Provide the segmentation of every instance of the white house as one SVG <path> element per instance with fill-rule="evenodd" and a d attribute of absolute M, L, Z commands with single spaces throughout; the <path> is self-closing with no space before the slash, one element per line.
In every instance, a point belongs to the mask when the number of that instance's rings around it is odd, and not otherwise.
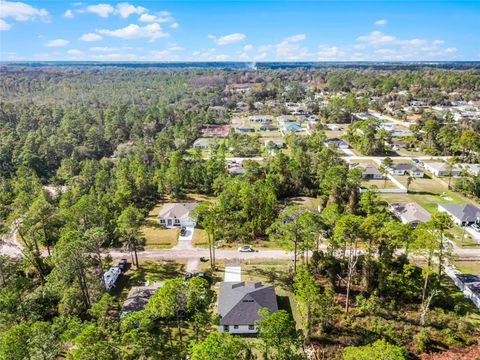
<path fill-rule="evenodd" d="M 438 211 L 447 213 L 451 216 L 455 224 L 462 226 L 470 225 L 474 223 L 480 223 L 480 208 L 474 205 L 470 204 L 438 204 Z"/>
<path fill-rule="evenodd" d="M 160 211 L 158 215 L 158 223 L 166 227 L 177 227 L 184 226 L 193 227 L 196 225 L 196 221 L 190 215 L 192 210 L 199 205 L 196 203 L 165 203 Z"/>
<path fill-rule="evenodd" d="M 425 162 L 424 165 L 425 169 L 437 177 L 448 176 L 450 175 L 450 171 L 448 167 L 447 163 L 441 162 Z M 458 177 L 461 172 L 461 168 L 457 165 L 455 163 L 452 167 L 451 171 L 451 175 L 456 177 L 457 175 Z"/>
<path fill-rule="evenodd" d="M 421 222 L 425 222 L 430 220 L 431 216 L 429 212 L 415 202 L 401 202 L 390 204 L 390 210 L 394 215 L 400 219 L 402 223 L 406 224 L 410 224 L 416 226 Z"/>
<path fill-rule="evenodd" d="M 413 177 L 424 177 L 424 172 L 419 169 L 415 166 L 409 163 L 396 163 L 389 167 L 389 171 L 392 175 L 403 176 L 408 174 L 409 175 Z"/>
<path fill-rule="evenodd" d="M 220 317 L 218 332 L 229 332 L 235 334 L 254 334 L 258 332 L 254 322 L 263 319 L 257 312 L 262 309 L 266 308 L 273 312 L 278 310 L 277 300 L 274 286 L 264 285 L 260 282 L 221 282 L 219 285 L 218 308 L 218 313 Z"/>

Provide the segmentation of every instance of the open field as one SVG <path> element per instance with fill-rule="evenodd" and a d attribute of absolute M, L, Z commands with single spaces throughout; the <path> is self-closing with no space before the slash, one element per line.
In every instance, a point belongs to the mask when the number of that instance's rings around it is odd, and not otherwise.
<path fill-rule="evenodd" d="M 362 186 L 369 189 L 375 188 L 382 189 L 389 189 L 394 188 L 394 189 L 398 188 L 392 181 L 387 179 L 386 183 L 385 184 L 385 180 L 379 179 L 367 179 L 369 180 L 362 181 Z"/>
<path fill-rule="evenodd" d="M 480 274 L 480 261 L 477 260 L 479 259 L 460 259 L 452 262 L 452 264 L 456 266 L 458 270 L 465 274 Z"/>
<path fill-rule="evenodd" d="M 411 190 L 410 193 L 394 194 L 380 194 L 381 197 L 388 202 L 409 202 L 414 201 L 431 213 L 437 212 L 439 202 L 440 203 L 465 203 L 465 201 L 459 196 L 453 192 L 449 191 L 445 191 L 446 195 L 453 200 L 447 201 L 444 197 L 440 196 L 443 191 L 439 192 L 426 192 L 420 191 L 416 192 Z M 412 183 L 411 188 L 414 187 Z"/>

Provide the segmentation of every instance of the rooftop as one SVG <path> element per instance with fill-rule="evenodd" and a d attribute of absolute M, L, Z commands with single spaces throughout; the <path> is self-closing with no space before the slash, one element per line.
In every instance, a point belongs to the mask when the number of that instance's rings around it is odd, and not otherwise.
<path fill-rule="evenodd" d="M 397 216 L 403 218 L 407 223 L 424 222 L 430 220 L 431 216 L 429 212 L 415 202 L 399 202 L 397 203 L 393 203 L 390 205 L 393 213 Z"/>
<path fill-rule="evenodd" d="M 480 208 L 474 205 L 470 204 L 440 204 L 437 206 L 440 206 L 446 210 L 455 217 L 463 221 L 472 222 L 480 220 Z"/>
<path fill-rule="evenodd" d="M 192 210 L 197 207 L 198 203 L 165 203 L 160 211 L 158 215 L 159 218 L 172 218 L 181 219 L 188 218 L 191 211 Z"/>
<path fill-rule="evenodd" d="M 258 314 L 258 310 L 266 308 L 272 311 L 278 310 L 277 300 L 274 287 L 269 285 L 265 285 L 260 282 L 222 282 L 219 286 L 218 312 L 221 318 L 220 325 L 242 325 L 253 324 L 257 320 L 262 319 Z"/>

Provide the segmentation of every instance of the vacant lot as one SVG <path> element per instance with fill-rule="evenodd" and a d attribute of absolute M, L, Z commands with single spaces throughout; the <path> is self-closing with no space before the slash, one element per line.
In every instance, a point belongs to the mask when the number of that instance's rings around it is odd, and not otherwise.
<path fill-rule="evenodd" d="M 455 265 L 459 271 L 460 271 L 465 274 L 480 274 L 480 261 L 477 260 L 479 259 L 460 259 L 462 260 L 457 260 L 453 261 L 453 265 Z"/>

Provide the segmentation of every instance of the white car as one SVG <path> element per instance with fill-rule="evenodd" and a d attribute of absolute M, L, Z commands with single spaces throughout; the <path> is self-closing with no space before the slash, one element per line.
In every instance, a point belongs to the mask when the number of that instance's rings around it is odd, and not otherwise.
<path fill-rule="evenodd" d="M 255 250 L 249 245 L 244 245 L 246 246 L 242 246 L 238 248 L 238 251 L 241 252 L 254 252 Z"/>
<path fill-rule="evenodd" d="M 480 225 L 479 223 L 475 223 L 470 226 L 475 230 L 475 231 L 480 232 Z"/>

